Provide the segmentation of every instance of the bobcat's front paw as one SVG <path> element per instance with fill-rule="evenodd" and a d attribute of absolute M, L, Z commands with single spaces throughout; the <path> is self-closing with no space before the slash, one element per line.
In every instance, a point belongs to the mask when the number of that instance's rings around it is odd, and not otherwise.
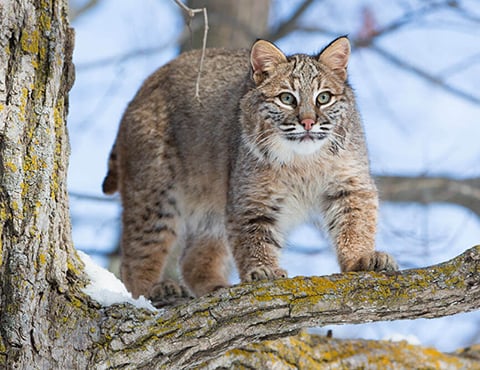
<path fill-rule="evenodd" d="M 353 266 L 349 271 L 385 271 L 389 272 L 396 271 L 399 269 L 398 265 L 392 256 L 384 252 L 375 251 L 374 253 L 368 256 L 361 257 Z"/>
<path fill-rule="evenodd" d="M 283 269 L 279 268 L 273 268 L 266 266 L 260 266 L 249 270 L 243 277 L 241 281 L 247 282 L 251 282 L 263 280 L 271 280 L 281 278 L 287 278 L 287 271 Z"/>
<path fill-rule="evenodd" d="M 158 308 L 174 304 L 182 303 L 193 298 L 193 297 L 188 291 L 185 287 L 172 280 L 165 280 L 156 284 L 151 288 L 150 292 L 149 297 L 153 305 Z"/>

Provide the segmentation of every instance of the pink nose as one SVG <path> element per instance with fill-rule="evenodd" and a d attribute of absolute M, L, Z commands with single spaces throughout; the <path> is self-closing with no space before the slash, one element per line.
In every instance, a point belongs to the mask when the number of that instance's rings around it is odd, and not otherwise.
<path fill-rule="evenodd" d="M 301 123 L 304 127 L 306 131 L 310 131 L 311 130 L 313 125 L 315 124 L 315 120 L 314 120 L 310 118 L 306 118 L 301 121 Z"/>

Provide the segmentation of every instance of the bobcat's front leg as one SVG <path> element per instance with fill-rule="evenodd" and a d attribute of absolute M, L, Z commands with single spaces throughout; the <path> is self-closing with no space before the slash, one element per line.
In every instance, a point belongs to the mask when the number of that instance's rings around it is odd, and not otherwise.
<path fill-rule="evenodd" d="M 273 219 L 268 216 L 257 213 L 249 215 L 244 214 L 238 221 L 231 220 L 229 227 L 230 231 L 230 244 L 232 248 L 233 254 L 239 273 L 242 282 L 247 282 L 263 280 L 268 280 L 287 277 L 287 272 L 283 269 L 279 267 L 278 256 L 281 247 L 278 240 L 272 223 Z"/>
<path fill-rule="evenodd" d="M 343 272 L 354 271 L 393 271 L 398 270 L 398 266 L 394 259 L 387 253 L 375 251 L 375 240 L 378 205 L 377 192 L 373 183 L 369 186 L 364 186 L 358 189 L 339 189 L 326 195 L 324 202 L 324 218 L 331 237 L 335 245 L 339 263 Z"/>
<path fill-rule="evenodd" d="M 281 236 L 277 229 L 279 207 L 271 197 L 271 193 L 267 192 L 267 194 L 260 192 L 256 189 L 251 189 L 247 194 L 235 196 L 229 206 L 228 219 L 228 226 L 229 241 L 240 276 L 241 282 L 247 282 L 287 277 L 287 272 L 279 266 L 278 257 L 281 247 Z"/>

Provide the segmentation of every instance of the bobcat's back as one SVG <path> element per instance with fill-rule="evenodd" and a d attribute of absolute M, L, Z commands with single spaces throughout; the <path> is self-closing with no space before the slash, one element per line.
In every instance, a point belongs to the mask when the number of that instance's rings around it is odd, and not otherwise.
<path fill-rule="evenodd" d="M 199 85 L 199 98 L 195 97 L 196 85 L 201 52 L 197 50 L 183 54 L 178 58 L 159 69 L 149 77 L 129 105 L 123 117 L 117 138 L 110 155 L 107 174 L 102 185 L 104 193 L 111 194 L 119 190 L 122 172 L 128 171 L 128 164 L 122 165 L 122 158 L 130 157 L 129 162 L 135 157 L 135 161 L 148 160 L 151 153 L 144 151 L 137 151 L 148 141 L 155 139 L 158 147 L 171 146 L 163 149 L 180 160 L 178 165 L 182 167 L 182 171 L 176 171 L 179 176 L 183 173 L 190 177 L 195 174 L 205 177 L 218 177 L 220 171 L 224 172 L 229 165 L 230 157 L 235 151 L 233 146 L 238 140 L 239 134 L 238 119 L 240 99 L 251 84 L 248 63 L 248 50 L 207 49 Z"/>

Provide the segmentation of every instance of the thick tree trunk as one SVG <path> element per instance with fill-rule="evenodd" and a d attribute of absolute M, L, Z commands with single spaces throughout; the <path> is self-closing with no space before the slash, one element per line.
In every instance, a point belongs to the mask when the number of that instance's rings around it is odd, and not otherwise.
<path fill-rule="evenodd" d="M 72 364 L 65 347 L 69 347 L 72 356 L 82 350 L 81 344 L 72 339 L 71 334 L 83 326 L 80 305 L 72 305 L 71 281 L 78 279 L 80 266 L 72 251 L 66 184 L 67 159 L 69 151 L 65 122 L 68 104 L 68 92 L 73 82 L 73 69 L 71 61 L 73 46 L 73 34 L 66 19 L 66 6 L 64 1 L 6 0 L 0 6 L 0 214 L 0 367 L 12 368 L 55 368 L 54 364 L 65 365 Z M 58 320 L 70 326 L 58 331 Z"/>

